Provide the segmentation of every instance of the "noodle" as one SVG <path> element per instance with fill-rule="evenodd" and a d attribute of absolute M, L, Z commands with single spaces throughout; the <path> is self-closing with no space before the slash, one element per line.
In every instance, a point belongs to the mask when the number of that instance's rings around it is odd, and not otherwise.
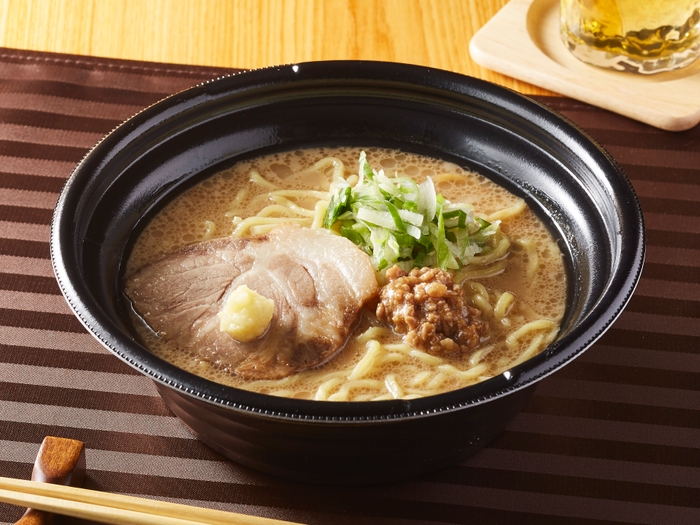
<path fill-rule="evenodd" d="M 473 366 L 480 363 L 495 347 L 494 344 L 486 347 L 481 348 L 472 354 L 469 360 L 469 364 Z"/>
<path fill-rule="evenodd" d="M 209 239 L 213 237 L 217 230 L 216 225 L 213 221 L 205 220 L 203 225 L 204 231 L 204 239 Z"/>
<path fill-rule="evenodd" d="M 483 255 L 475 255 L 470 265 L 484 266 L 500 259 L 506 255 L 510 247 L 510 241 L 506 235 L 500 230 L 493 237 L 496 244 L 491 251 Z"/>
<path fill-rule="evenodd" d="M 394 399 L 400 399 L 404 397 L 404 392 L 400 385 L 396 381 L 394 374 L 388 374 L 385 378 L 384 382 L 387 390 L 391 394 Z"/>
<path fill-rule="evenodd" d="M 528 279 L 534 279 L 536 274 L 537 269 L 539 265 L 539 258 L 535 244 L 529 239 L 522 239 L 517 241 L 517 244 L 525 250 L 527 263 L 526 272 Z"/>
<path fill-rule="evenodd" d="M 508 292 L 503 292 L 500 296 L 496 303 L 495 307 L 493 309 L 493 315 L 495 319 L 499 321 L 503 319 L 507 314 L 510 308 L 514 304 L 515 298 L 512 293 Z"/>
<path fill-rule="evenodd" d="M 296 223 L 304 226 L 308 226 L 310 222 L 308 218 L 278 217 L 250 217 L 252 218 L 245 219 L 238 225 L 232 234 L 232 236 L 242 236 L 247 233 L 254 234 L 259 234 L 264 233 L 269 230 L 280 224 L 290 223 Z"/>
<path fill-rule="evenodd" d="M 314 210 L 312 210 L 299 206 L 290 200 L 285 197 L 271 193 L 270 198 L 277 203 L 281 207 L 286 207 L 289 211 L 286 213 L 292 212 L 302 216 L 313 217 L 314 215 Z"/>
<path fill-rule="evenodd" d="M 514 205 L 500 210 L 487 216 L 486 219 L 491 222 L 498 220 L 503 221 L 507 221 L 512 219 L 526 210 L 527 208 L 525 201 L 521 199 Z"/>
<path fill-rule="evenodd" d="M 237 192 L 236 196 L 232 202 L 230 210 L 224 214 L 228 217 L 234 217 L 244 201 L 246 200 L 249 194 L 249 190 L 247 186 Z"/>
<path fill-rule="evenodd" d="M 373 340 L 367 343 L 367 351 L 365 355 L 353 370 L 348 377 L 349 380 L 354 380 L 366 376 L 372 370 L 379 355 L 382 350 L 381 344 L 377 340 Z"/>
<path fill-rule="evenodd" d="M 250 181 L 260 186 L 275 190 L 280 188 L 262 177 L 255 169 L 250 172 Z"/>
<path fill-rule="evenodd" d="M 321 228 L 323 225 L 325 214 L 327 209 L 328 203 L 327 201 L 320 200 L 315 204 L 313 220 L 310 228 Z"/>
<path fill-rule="evenodd" d="M 347 381 L 343 385 L 337 392 L 328 396 L 327 400 L 332 401 L 345 401 L 350 400 L 349 394 L 352 390 L 357 389 L 368 388 L 377 389 L 381 388 L 382 382 L 377 380 L 364 379 L 362 380 Z"/>
<path fill-rule="evenodd" d="M 506 339 L 506 344 L 511 348 L 513 348 L 521 338 L 530 333 L 543 330 L 547 330 L 551 331 L 558 328 L 557 324 L 550 320 L 545 319 L 541 319 L 536 321 L 532 321 L 522 326 L 510 334 Z"/>
<path fill-rule="evenodd" d="M 306 215 L 305 213 L 299 213 L 299 211 L 289 206 L 277 204 L 265 206 L 257 215 L 257 218 L 266 217 L 273 217 L 277 216 L 286 217 L 295 217 L 297 214 Z"/>
<path fill-rule="evenodd" d="M 508 262 L 504 260 L 499 260 L 487 266 L 479 267 L 473 267 L 470 265 L 459 271 L 455 277 L 455 282 L 460 283 L 468 280 L 488 278 L 495 276 L 505 271 Z"/>

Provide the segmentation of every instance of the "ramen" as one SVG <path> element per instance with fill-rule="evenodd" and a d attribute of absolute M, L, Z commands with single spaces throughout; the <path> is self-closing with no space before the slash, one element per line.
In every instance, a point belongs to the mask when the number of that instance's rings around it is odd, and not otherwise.
<path fill-rule="evenodd" d="M 136 241 L 126 267 L 126 278 L 164 257 L 212 239 L 260 237 L 288 224 L 314 229 L 326 228 L 346 237 L 371 256 L 379 285 L 387 286 L 387 273 L 397 264 L 407 275 L 411 266 L 441 266 L 463 293 L 467 303 L 488 326 L 470 351 L 438 353 L 407 341 L 406 334 L 377 314 L 376 300 L 363 309 L 341 349 L 318 365 L 274 379 L 255 379 L 236 373 L 199 353 L 197 349 L 170 341 L 134 312 L 134 324 L 144 344 L 156 355 L 180 368 L 219 383 L 270 395 L 317 400 L 353 401 L 418 398 L 457 389 L 496 376 L 542 351 L 556 338 L 566 304 L 566 275 L 563 257 L 552 235 L 522 199 L 480 175 L 441 160 L 390 149 L 340 147 L 278 153 L 241 162 L 210 177 L 185 191 L 154 216 Z M 389 193 L 391 184 L 433 188 L 438 203 L 454 211 L 440 215 L 455 225 L 466 217 L 475 225 L 463 235 L 472 245 L 455 250 L 455 234 L 449 231 L 442 241 L 451 247 L 454 257 L 445 249 L 423 250 L 419 223 L 407 211 L 369 219 L 369 224 L 396 221 L 399 240 L 415 233 L 411 250 L 395 249 L 393 259 L 376 246 L 362 245 L 375 233 L 348 226 L 347 213 L 337 206 L 340 193 L 349 195 L 365 181 L 363 171 L 380 179 Z M 475 219 L 465 214 L 473 207 Z M 337 216 L 329 217 L 337 207 Z"/>

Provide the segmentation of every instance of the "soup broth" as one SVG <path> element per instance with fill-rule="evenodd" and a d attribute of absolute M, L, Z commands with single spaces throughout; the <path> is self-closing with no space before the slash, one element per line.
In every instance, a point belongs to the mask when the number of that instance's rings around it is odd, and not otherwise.
<path fill-rule="evenodd" d="M 189 349 L 180 348 L 159 337 L 134 313 L 134 323 L 146 346 L 158 356 L 183 369 L 216 382 L 270 395 L 319 400 L 372 400 L 423 397 L 459 388 L 493 377 L 537 354 L 555 339 L 566 305 L 566 278 L 563 257 L 551 233 L 520 198 L 482 176 L 445 161 L 395 150 L 364 148 L 369 164 L 390 176 L 409 177 L 420 183 L 430 176 L 437 192 L 452 202 L 471 202 L 478 216 L 491 222 L 500 221 L 500 228 L 510 241 L 509 251 L 487 266 L 465 267 L 454 275 L 463 287 L 469 304 L 479 309 L 490 328 L 488 337 L 471 353 L 438 357 L 406 344 L 403 337 L 378 321 L 373 309 L 368 307 L 342 350 L 321 366 L 276 380 L 248 380 L 216 367 Z M 351 185 L 357 182 L 359 148 L 312 149 L 273 154 L 239 163 L 193 186 L 165 207 L 150 222 L 136 242 L 126 268 L 126 275 L 192 243 L 223 236 L 246 236 L 264 233 L 279 223 L 295 222 L 305 227 L 319 227 L 333 177 L 343 176 Z"/>

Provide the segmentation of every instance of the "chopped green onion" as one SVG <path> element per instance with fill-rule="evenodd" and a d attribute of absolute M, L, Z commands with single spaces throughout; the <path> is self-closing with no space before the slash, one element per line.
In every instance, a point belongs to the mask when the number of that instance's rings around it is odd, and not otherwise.
<path fill-rule="evenodd" d="M 352 194 L 352 188 L 348 185 L 338 188 L 331 198 L 325 214 L 323 227 L 329 229 L 333 225 L 342 211 L 346 208 L 350 201 Z"/>
<path fill-rule="evenodd" d="M 437 197 L 432 179 L 428 177 L 425 182 L 419 184 L 418 212 L 424 215 L 427 222 L 433 221 L 436 211 L 436 205 Z"/>
<path fill-rule="evenodd" d="M 489 250 L 488 239 L 498 230 L 499 220 L 492 223 L 475 216 L 471 204 L 452 203 L 436 192 L 432 179 L 428 178 L 420 184 L 407 177 L 389 177 L 381 170 L 372 170 L 363 151 L 359 157 L 358 182 L 353 188 L 345 180 L 334 183 L 331 188 L 331 197 L 322 226 L 329 229 L 339 222 L 339 232 L 369 254 L 376 269 L 381 271 L 395 264 L 400 264 L 402 268 L 437 266 L 442 269 L 456 270 L 469 264 L 474 255 Z"/>
<path fill-rule="evenodd" d="M 356 213 L 357 220 L 358 219 L 368 223 L 390 229 L 394 228 L 396 224 L 390 212 L 386 211 L 381 211 L 370 208 L 360 208 Z M 403 230 L 399 228 L 395 228 L 399 231 Z"/>

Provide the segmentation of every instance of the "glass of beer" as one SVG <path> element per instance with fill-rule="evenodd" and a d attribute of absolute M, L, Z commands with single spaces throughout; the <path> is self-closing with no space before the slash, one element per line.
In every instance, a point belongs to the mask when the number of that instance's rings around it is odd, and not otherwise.
<path fill-rule="evenodd" d="M 651 74 L 680 68 L 688 65 L 700 56 L 700 0 L 560 0 L 560 28 L 562 39 L 574 56 L 587 63 L 617 70 Z"/>

